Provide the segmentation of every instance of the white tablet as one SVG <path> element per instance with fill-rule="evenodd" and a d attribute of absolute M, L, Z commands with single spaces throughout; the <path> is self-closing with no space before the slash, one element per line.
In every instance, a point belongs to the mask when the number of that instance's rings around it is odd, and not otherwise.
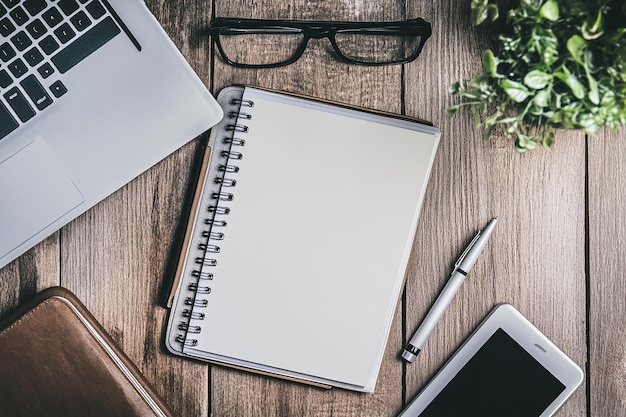
<path fill-rule="evenodd" d="M 495 308 L 427 385 L 398 417 L 446 417 L 450 416 L 513 417 L 551 417 L 583 381 L 583 371 L 511 305 L 502 303 Z"/>

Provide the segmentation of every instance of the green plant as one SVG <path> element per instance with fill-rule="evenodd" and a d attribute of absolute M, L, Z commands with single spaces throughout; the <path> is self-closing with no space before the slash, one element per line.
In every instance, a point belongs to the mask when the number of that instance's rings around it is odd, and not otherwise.
<path fill-rule="evenodd" d="M 488 50 L 481 56 L 485 73 L 464 84 L 456 83 L 450 87 L 451 94 L 462 98 L 461 103 L 450 108 L 447 112 L 453 117 L 461 107 L 468 106 L 474 114 L 478 125 L 483 124 L 485 140 L 500 126 L 506 136 L 514 139 L 517 152 L 525 152 L 541 145 L 549 148 L 554 142 L 555 128 L 581 128 L 587 135 L 596 135 L 601 127 L 617 128 L 626 123 L 626 18 L 626 3 L 622 0 L 518 0 L 503 17 L 498 6 L 488 0 L 471 0 L 471 21 L 475 26 L 487 21 L 495 25 L 497 34 L 497 51 Z"/>

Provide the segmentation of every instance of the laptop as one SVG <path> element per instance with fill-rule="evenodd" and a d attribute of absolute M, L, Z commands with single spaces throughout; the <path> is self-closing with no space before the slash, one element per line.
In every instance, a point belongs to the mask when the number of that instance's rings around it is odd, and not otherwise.
<path fill-rule="evenodd" d="M 222 116 L 222 110 L 141 0 L 0 0 L 0 268 L 4 266 L 159 161 L 218 122 Z"/>

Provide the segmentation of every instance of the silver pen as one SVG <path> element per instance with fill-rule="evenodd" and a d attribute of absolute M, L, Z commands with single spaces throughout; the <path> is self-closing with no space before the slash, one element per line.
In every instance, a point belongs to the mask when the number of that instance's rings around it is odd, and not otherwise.
<path fill-rule="evenodd" d="M 493 218 L 483 230 L 479 231 L 461 255 L 455 264 L 454 269 L 448 281 L 426 316 L 410 340 L 401 356 L 408 362 L 413 362 L 417 355 L 420 351 L 432 331 L 463 282 L 465 278 L 475 263 L 478 257 L 484 248 L 497 222 L 497 218 Z"/>

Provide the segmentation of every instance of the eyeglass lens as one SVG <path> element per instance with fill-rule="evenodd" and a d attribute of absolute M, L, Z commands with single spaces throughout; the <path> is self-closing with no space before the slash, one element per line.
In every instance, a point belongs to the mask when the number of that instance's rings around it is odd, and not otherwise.
<path fill-rule="evenodd" d="M 258 66 L 271 65 L 288 62 L 296 53 L 304 41 L 304 34 L 302 30 L 289 28 L 245 29 L 235 29 L 227 28 L 219 31 L 219 39 L 223 53 L 230 61 L 239 64 Z"/>
<path fill-rule="evenodd" d="M 339 53 L 350 60 L 362 63 L 378 64 L 399 62 L 404 61 L 417 54 L 421 41 L 421 37 L 414 34 L 393 33 L 383 32 L 375 30 L 347 30 L 337 32 L 334 38 Z"/>

